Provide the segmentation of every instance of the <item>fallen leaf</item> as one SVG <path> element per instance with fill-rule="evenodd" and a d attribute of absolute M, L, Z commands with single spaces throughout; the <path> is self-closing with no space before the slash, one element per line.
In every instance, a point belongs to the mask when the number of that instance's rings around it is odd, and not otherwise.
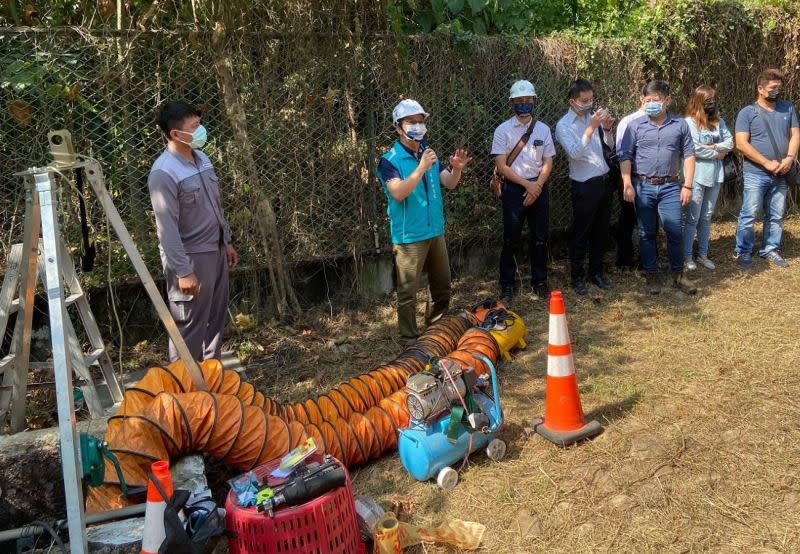
<path fill-rule="evenodd" d="M 22 128 L 26 128 L 30 126 L 32 119 L 33 107 L 29 104 L 21 100 L 14 100 L 6 102 L 6 107 L 9 113 L 12 117 Z"/>

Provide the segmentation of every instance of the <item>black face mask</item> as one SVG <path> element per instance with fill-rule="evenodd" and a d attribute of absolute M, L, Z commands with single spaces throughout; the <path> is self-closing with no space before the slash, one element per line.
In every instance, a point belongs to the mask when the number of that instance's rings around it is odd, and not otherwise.
<path fill-rule="evenodd" d="M 716 114 L 717 110 L 717 106 L 716 102 L 709 102 L 704 104 L 704 111 L 707 116 L 712 116 Z"/>
<path fill-rule="evenodd" d="M 770 102 L 776 102 L 782 93 L 782 89 L 778 88 L 770 91 L 767 94 L 766 100 Z"/>

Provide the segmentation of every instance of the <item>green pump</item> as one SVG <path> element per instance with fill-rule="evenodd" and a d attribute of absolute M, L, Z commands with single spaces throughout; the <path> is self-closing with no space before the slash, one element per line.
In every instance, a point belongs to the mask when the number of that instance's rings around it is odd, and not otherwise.
<path fill-rule="evenodd" d="M 85 433 L 80 433 L 80 449 L 83 478 L 92 486 L 99 486 L 103 484 L 105 476 L 104 458 L 108 459 L 114 465 L 122 493 L 127 498 L 139 496 L 147 492 L 145 487 L 128 488 L 118 458 L 108 448 L 107 442 Z"/>

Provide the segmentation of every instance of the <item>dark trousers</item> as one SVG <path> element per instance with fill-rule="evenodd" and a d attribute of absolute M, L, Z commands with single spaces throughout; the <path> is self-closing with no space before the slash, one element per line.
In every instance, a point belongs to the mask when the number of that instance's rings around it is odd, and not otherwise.
<path fill-rule="evenodd" d="M 573 281 L 584 278 L 584 261 L 588 247 L 589 254 L 589 276 L 603 275 L 603 261 L 608 237 L 611 211 L 612 187 L 610 179 L 607 174 L 583 182 L 573 181 L 571 194 L 573 211 L 573 234 L 570 246 L 571 274 Z"/>
<path fill-rule="evenodd" d="M 634 260 L 634 251 L 633 232 L 636 226 L 637 222 L 634 203 L 625 201 L 623 197 L 623 191 L 621 186 L 616 186 L 617 190 L 617 197 L 620 205 L 620 209 L 616 232 L 617 254 L 616 263 L 617 267 L 632 267 L 635 265 Z"/>
<path fill-rule="evenodd" d="M 540 195 L 530 207 L 523 206 L 524 187 L 513 183 L 506 183 L 502 194 L 503 220 L 503 245 L 500 260 L 500 285 L 503 290 L 515 287 L 515 277 L 518 266 L 516 256 L 525 222 L 528 221 L 528 242 L 531 267 L 531 281 L 533 285 L 546 282 L 549 232 L 549 186 L 545 184 Z"/>

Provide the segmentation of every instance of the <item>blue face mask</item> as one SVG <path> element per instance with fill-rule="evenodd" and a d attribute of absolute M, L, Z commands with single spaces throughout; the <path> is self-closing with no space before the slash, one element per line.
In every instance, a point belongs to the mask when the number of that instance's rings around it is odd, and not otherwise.
<path fill-rule="evenodd" d="M 189 142 L 178 139 L 185 144 L 189 145 L 192 149 L 201 149 L 206 144 L 207 140 L 207 131 L 203 125 L 199 125 L 191 134 L 192 140 Z M 180 133 L 189 134 L 187 131 L 182 131 Z"/>
<path fill-rule="evenodd" d="M 664 106 L 663 102 L 652 101 L 645 103 L 644 111 L 647 115 L 651 117 L 655 117 L 662 113 Z"/>
<path fill-rule="evenodd" d="M 513 105 L 514 111 L 518 116 L 527 116 L 532 114 L 534 109 L 534 103 L 518 103 Z"/>

